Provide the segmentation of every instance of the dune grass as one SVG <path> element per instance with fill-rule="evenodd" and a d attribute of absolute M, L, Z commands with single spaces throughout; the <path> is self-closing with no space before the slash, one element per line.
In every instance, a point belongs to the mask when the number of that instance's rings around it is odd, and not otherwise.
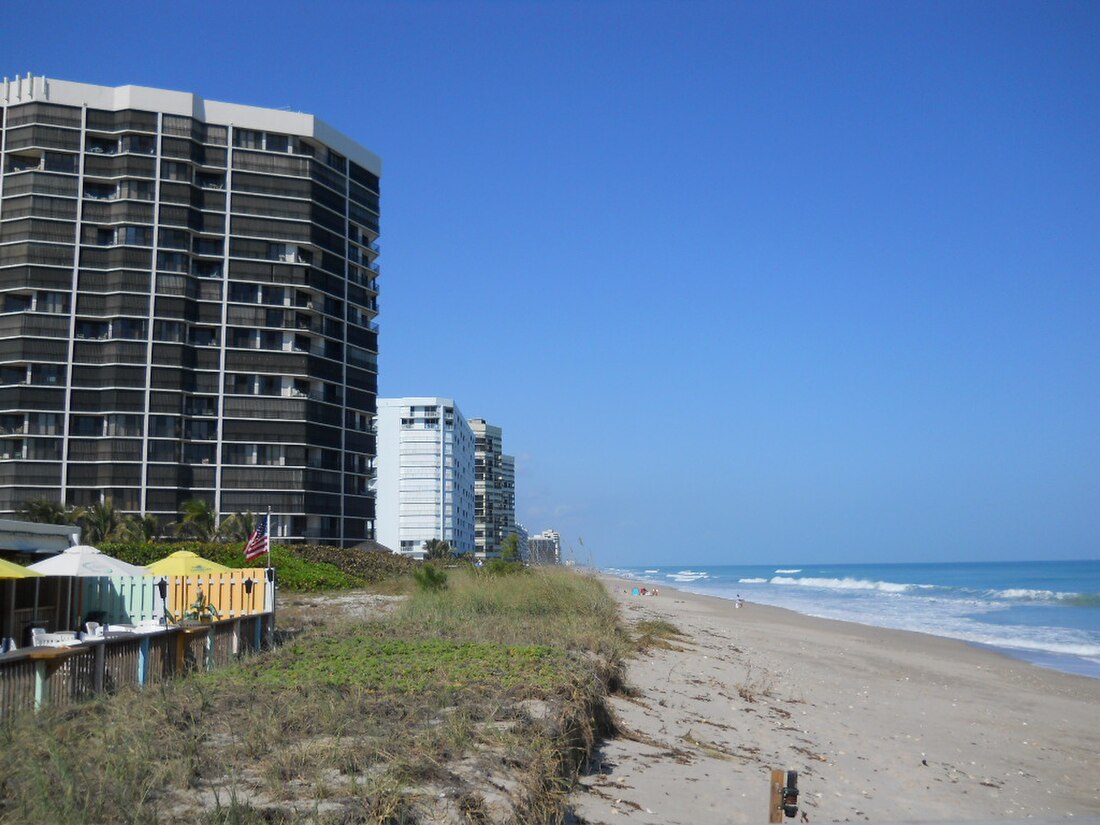
<path fill-rule="evenodd" d="M 226 669 L 16 720 L 0 730 L 0 822 L 296 822 L 427 823 L 456 817 L 458 821 L 555 821 L 571 778 L 607 719 L 602 700 L 630 643 L 620 628 L 614 603 L 596 579 L 560 570 L 500 576 L 450 570 L 446 589 L 414 592 L 400 610 L 385 620 L 349 622 L 334 615 L 316 623 L 279 648 Z"/>

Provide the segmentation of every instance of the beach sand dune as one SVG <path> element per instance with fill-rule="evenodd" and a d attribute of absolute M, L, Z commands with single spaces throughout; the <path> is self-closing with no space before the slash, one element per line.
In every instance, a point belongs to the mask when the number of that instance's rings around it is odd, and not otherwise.
<path fill-rule="evenodd" d="M 920 821 L 1100 817 L 1100 680 L 1049 671 L 954 640 L 802 616 L 782 609 L 750 604 L 738 609 L 729 601 L 662 588 L 658 597 L 629 596 L 633 582 L 606 579 L 607 586 L 620 603 L 627 621 L 665 620 L 687 635 L 672 642 L 677 649 L 654 648 L 628 666 L 628 682 L 636 694 L 612 700 L 623 733 L 601 745 L 571 800 L 575 823 L 766 823 L 771 768 L 799 771 L 800 821 Z"/>

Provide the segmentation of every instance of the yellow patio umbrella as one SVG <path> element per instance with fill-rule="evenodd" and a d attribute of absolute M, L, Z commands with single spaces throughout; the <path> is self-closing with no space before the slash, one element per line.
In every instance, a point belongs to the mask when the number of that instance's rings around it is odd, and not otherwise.
<path fill-rule="evenodd" d="M 145 566 L 150 574 L 161 576 L 188 576 L 231 572 L 233 568 L 202 558 L 192 551 L 177 551 L 164 558 Z"/>
<path fill-rule="evenodd" d="M 7 650 L 11 643 L 3 638 L 9 635 L 16 635 L 13 629 L 15 622 L 14 618 L 15 604 L 15 579 L 32 578 L 42 577 L 43 574 L 14 563 L 0 559 L 0 579 L 10 580 L 9 592 L 7 600 L 8 604 L 7 615 L 0 616 L 0 642 L 4 645 L 3 649 Z M 37 612 L 38 592 L 35 593 L 35 615 Z"/>
<path fill-rule="evenodd" d="M 43 574 L 0 558 L 0 579 L 16 579 L 36 577 L 41 577 Z"/>

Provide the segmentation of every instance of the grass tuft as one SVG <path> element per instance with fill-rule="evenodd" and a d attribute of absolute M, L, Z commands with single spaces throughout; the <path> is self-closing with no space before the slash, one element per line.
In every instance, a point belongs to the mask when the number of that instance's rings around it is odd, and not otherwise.
<path fill-rule="evenodd" d="M 673 624 L 663 620 L 645 620 L 637 623 L 634 627 L 635 634 L 634 647 L 639 652 L 644 652 L 650 649 L 655 648 L 674 650 L 683 650 L 683 648 L 673 643 L 673 641 L 687 639 L 686 635 Z"/>

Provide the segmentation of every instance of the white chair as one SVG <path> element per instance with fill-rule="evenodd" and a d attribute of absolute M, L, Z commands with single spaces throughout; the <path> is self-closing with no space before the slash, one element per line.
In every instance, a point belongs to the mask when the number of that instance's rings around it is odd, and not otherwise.
<path fill-rule="evenodd" d="M 85 630 L 88 635 L 93 637 L 102 636 L 103 631 L 102 626 L 100 623 L 93 621 L 89 621 L 85 623 Z"/>

